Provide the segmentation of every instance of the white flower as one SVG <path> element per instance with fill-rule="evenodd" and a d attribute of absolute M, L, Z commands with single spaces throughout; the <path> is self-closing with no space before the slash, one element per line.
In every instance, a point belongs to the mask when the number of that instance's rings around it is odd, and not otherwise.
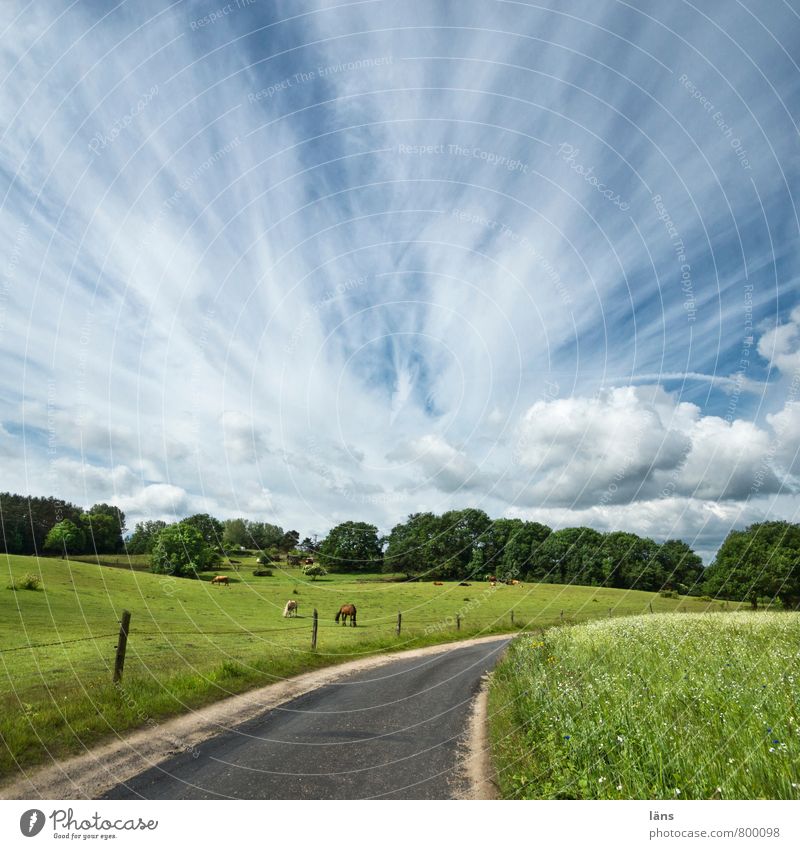
<path fill-rule="evenodd" d="M 619 791 L 623 790 L 622 789 L 622 785 L 620 784 L 618 784 L 616 789 Z"/>
<path fill-rule="evenodd" d="M 674 793 L 676 796 L 681 794 L 681 790 L 679 788 L 675 788 Z"/>

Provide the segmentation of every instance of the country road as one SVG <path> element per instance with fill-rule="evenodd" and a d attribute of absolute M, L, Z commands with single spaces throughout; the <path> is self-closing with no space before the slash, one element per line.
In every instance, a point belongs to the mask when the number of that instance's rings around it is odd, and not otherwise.
<path fill-rule="evenodd" d="M 239 726 L 201 743 L 197 758 L 190 753 L 180 754 L 110 789 L 103 799 L 204 799 L 227 798 L 262 799 L 442 799 L 458 797 L 464 792 L 466 779 L 461 761 L 473 699 L 479 690 L 482 676 L 493 667 L 509 639 L 498 639 L 413 659 L 400 659 L 374 669 L 353 673 L 269 710 Z"/>

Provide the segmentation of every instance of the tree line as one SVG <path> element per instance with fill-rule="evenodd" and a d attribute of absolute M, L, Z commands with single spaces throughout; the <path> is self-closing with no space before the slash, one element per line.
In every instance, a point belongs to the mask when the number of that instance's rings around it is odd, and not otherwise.
<path fill-rule="evenodd" d="M 259 551 L 262 563 L 312 552 L 327 572 L 400 573 L 409 579 L 456 580 L 489 578 L 634 589 L 710 596 L 750 602 L 753 606 L 776 599 L 791 610 L 800 606 L 800 525 L 779 521 L 758 523 L 729 533 L 710 566 L 704 569 L 701 558 L 681 539 L 660 542 L 625 531 L 601 532 L 587 526 L 554 530 L 544 524 L 518 519 L 492 519 L 482 510 L 470 508 L 442 513 L 414 512 L 383 537 L 374 524 L 349 520 L 334 527 L 320 544 L 274 524 L 240 518 L 221 520 L 207 514 L 196 514 L 171 524 L 160 520 L 142 520 L 128 536 L 122 509 L 102 502 L 86 510 L 60 499 L 0 493 L 1 550 L 11 554 L 44 554 L 127 553 L 148 555 L 153 571 L 186 577 L 219 565 L 222 556 L 243 549 Z"/>

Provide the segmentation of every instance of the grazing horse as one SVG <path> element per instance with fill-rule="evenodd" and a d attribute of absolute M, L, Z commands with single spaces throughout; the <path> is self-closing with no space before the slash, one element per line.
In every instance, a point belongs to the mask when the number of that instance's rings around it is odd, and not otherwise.
<path fill-rule="evenodd" d="M 434 584 L 434 586 L 443 586 L 443 582 L 435 581 Z"/>
<path fill-rule="evenodd" d="M 291 599 L 286 602 L 285 607 L 283 613 L 284 618 L 289 618 L 292 614 L 296 617 L 298 614 L 298 608 L 299 606 L 297 600 Z"/>
<path fill-rule="evenodd" d="M 228 576 L 224 576 L 218 575 L 213 578 L 211 582 L 212 585 L 224 585 L 230 588 L 229 580 Z"/>
<path fill-rule="evenodd" d="M 343 626 L 347 624 L 347 620 L 349 616 L 351 626 L 356 627 L 356 606 L 353 604 L 345 604 L 340 608 L 335 617 L 335 622 L 338 623 L 341 617 Z"/>

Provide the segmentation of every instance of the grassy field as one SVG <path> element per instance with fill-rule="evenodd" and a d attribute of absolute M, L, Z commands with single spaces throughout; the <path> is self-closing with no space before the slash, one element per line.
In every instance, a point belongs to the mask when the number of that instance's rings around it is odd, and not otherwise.
<path fill-rule="evenodd" d="M 0 586 L 0 745 L 0 778 L 15 775 L 19 768 L 72 752 L 109 735 L 156 721 L 234 693 L 320 666 L 391 649 L 411 648 L 466 637 L 555 624 L 585 619 L 643 613 L 651 606 L 657 612 L 720 610 L 720 604 L 687 598 L 671 599 L 640 592 L 552 585 L 497 586 L 419 583 L 390 582 L 386 576 L 336 575 L 310 582 L 297 570 L 276 569 L 273 577 L 254 577 L 255 558 L 243 559 L 238 571 L 220 570 L 231 578 L 231 588 L 214 587 L 206 580 L 177 579 L 145 573 L 137 560 L 130 569 L 121 558 L 117 569 L 93 563 L 2 555 Z M 110 684 L 119 618 L 124 607 L 133 612 L 122 688 Z M 336 611 L 346 601 L 358 606 L 358 628 L 343 628 L 332 621 Z M 8 589 L 30 573 L 42 578 L 40 590 Z M 311 612 L 316 606 L 320 620 L 317 652 L 310 651 Z M 290 597 L 299 601 L 299 619 L 283 619 L 282 608 Z M 403 612 L 403 629 L 399 638 L 394 631 L 398 610 Z"/>
<path fill-rule="evenodd" d="M 490 690 L 491 737 L 503 798 L 655 799 L 798 799 L 800 793 L 800 617 L 795 613 L 739 612 L 702 616 L 643 616 L 587 623 L 518 639 L 495 672 Z"/>

